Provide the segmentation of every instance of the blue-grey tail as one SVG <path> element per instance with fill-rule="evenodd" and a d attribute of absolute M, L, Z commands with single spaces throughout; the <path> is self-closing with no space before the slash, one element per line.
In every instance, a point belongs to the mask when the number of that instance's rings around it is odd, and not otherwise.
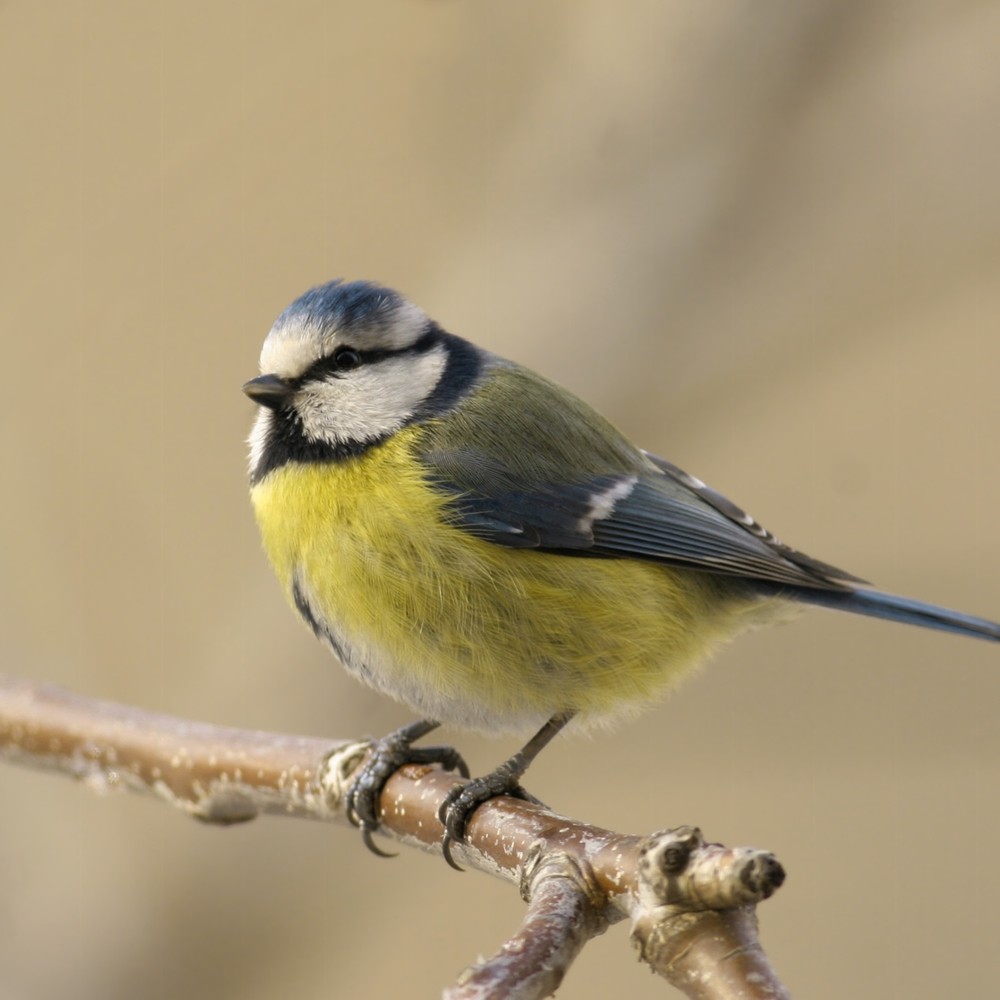
<path fill-rule="evenodd" d="M 782 587 L 765 585 L 762 590 L 786 599 L 913 625 L 994 641 L 1000 641 L 1000 623 L 995 622 L 919 601 L 875 590 L 857 589 L 840 591 L 806 587 Z"/>

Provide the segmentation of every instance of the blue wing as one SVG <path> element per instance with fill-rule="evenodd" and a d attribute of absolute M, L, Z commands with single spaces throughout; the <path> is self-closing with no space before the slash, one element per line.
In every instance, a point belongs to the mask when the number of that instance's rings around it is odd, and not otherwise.
<path fill-rule="evenodd" d="M 457 527 L 493 544 L 596 557 L 643 559 L 742 579 L 756 593 L 1000 641 L 1000 624 L 860 586 L 865 581 L 783 544 L 731 501 L 669 462 L 637 449 L 589 407 L 527 370 L 500 361 L 491 381 L 481 386 L 478 403 L 461 405 L 445 420 L 428 425 L 420 456 L 431 484 L 447 494 L 450 516 Z M 524 442 L 544 442 L 533 452 L 525 455 Z"/>
<path fill-rule="evenodd" d="M 519 477 L 494 457 L 466 449 L 437 462 L 430 456 L 431 482 L 449 494 L 454 523 L 473 535 L 503 546 L 599 556 L 640 558 L 751 579 L 843 590 L 858 578 L 786 547 L 731 502 L 664 461 L 637 452 L 636 471 L 598 473 L 573 483 L 529 481 Z"/>
<path fill-rule="evenodd" d="M 784 545 L 731 502 L 665 462 L 650 456 L 662 474 L 598 476 L 570 486 L 550 484 L 520 490 L 508 489 L 489 495 L 459 490 L 455 484 L 437 483 L 449 492 L 457 524 L 474 535 L 500 545 L 597 556 L 644 559 L 742 578 L 761 594 L 1000 642 L 1000 624 L 923 602 L 859 586 L 862 580 Z"/>

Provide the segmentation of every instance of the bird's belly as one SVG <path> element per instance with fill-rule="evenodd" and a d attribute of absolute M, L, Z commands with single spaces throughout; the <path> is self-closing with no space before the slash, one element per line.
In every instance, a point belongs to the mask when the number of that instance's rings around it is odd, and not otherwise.
<path fill-rule="evenodd" d="M 559 711 L 574 710 L 590 721 L 614 717 L 655 699 L 715 645 L 753 622 L 756 605 L 725 578 L 626 559 L 601 559 L 503 547 L 471 536 L 448 522 L 444 496 L 426 486 L 407 454 L 405 432 L 358 459 L 340 463 L 285 466 L 254 487 L 253 498 L 266 549 L 293 603 L 313 630 L 330 645 L 353 673 L 428 717 L 484 731 L 527 730 Z"/>

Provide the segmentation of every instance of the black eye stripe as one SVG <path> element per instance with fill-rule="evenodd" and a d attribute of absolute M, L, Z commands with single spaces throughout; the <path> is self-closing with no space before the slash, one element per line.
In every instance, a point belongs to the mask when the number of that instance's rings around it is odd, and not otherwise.
<path fill-rule="evenodd" d="M 311 381 L 322 380 L 331 375 L 335 377 L 345 377 L 350 371 L 394 357 L 424 354 L 442 341 L 441 331 L 432 325 L 418 340 L 408 347 L 400 349 L 388 349 L 366 350 L 350 345 L 342 345 L 331 355 L 318 359 L 301 375 L 289 381 L 297 388 Z M 348 368 L 338 362 L 338 353 L 348 348 L 358 358 L 358 363 Z"/>

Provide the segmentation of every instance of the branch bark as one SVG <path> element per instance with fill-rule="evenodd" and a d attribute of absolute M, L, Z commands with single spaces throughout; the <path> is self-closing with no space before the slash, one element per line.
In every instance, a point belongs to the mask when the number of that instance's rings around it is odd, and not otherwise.
<path fill-rule="evenodd" d="M 550 996 L 585 943 L 622 919 L 632 920 L 632 939 L 643 961 L 692 999 L 703 1000 L 770 1000 L 787 996 L 759 944 L 754 907 L 779 887 L 785 875 L 773 854 L 706 843 L 697 828 L 682 827 L 643 838 L 620 834 L 562 817 L 535 804 L 501 796 L 476 810 L 467 828 L 467 843 L 452 846 L 459 864 L 517 883 L 528 906 L 521 926 L 493 957 L 467 970 L 445 996 L 451 1000 L 511 997 L 526 1000 Z M 341 741 L 224 728 L 79 696 L 60 688 L 0 676 L 0 755 L 10 762 L 67 774 L 102 792 L 121 789 L 152 794 L 203 822 L 239 823 L 267 813 L 345 823 L 344 795 L 371 745 L 366 741 Z M 381 832 L 402 844 L 438 853 L 443 832 L 436 813 L 446 794 L 461 779 L 435 768 L 405 765 L 388 780 L 381 798 Z"/>

